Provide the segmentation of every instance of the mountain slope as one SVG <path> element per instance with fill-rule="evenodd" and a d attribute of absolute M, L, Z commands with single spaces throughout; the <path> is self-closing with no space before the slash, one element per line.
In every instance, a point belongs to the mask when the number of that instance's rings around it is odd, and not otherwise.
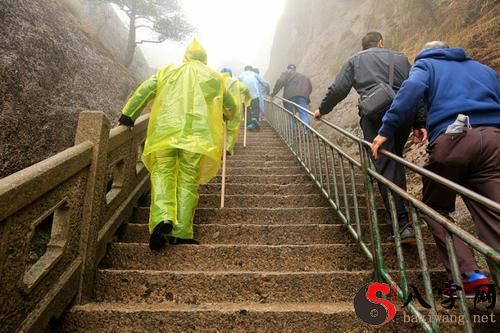
<path fill-rule="evenodd" d="M 31 0 L 2 0 L 0 4 L 0 24 L 2 31 L 0 38 L 0 178 L 40 161 L 72 145 L 77 122 L 78 114 L 81 110 L 100 110 L 105 112 L 114 123 L 117 119 L 119 111 L 128 95 L 135 85 L 134 80 L 123 66 L 115 62 L 108 52 L 84 33 L 84 27 L 63 7 L 56 0 L 38 0 L 35 5 Z"/>

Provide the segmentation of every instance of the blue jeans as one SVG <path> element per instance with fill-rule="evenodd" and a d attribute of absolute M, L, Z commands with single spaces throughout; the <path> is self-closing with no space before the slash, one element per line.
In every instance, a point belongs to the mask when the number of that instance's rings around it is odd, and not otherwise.
<path fill-rule="evenodd" d="M 307 124 L 310 124 L 310 119 L 308 113 L 296 107 L 292 104 L 287 102 L 285 102 L 285 108 L 292 113 L 296 114 L 297 113 L 302 121 Z M 309 102 L 307 98 L 301 97 L 293 97 L 289 99 L 289 100 L 306 109 L 308 108 Z"/>

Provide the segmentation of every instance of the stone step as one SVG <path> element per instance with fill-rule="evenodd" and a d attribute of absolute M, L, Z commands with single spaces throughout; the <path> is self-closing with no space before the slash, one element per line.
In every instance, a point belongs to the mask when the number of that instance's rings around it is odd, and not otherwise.
<path fill-rule="evenodd" d="M 157 253 L 150 250 L 147 244 L 127 243 L 112 243 L 105 257 L 101 263 L 102 268 L 142 270 L 205 271 L 302 272 L 347 270 L 365 270 L 371 267 L 365 255 L 357 244 L 287 245 L 272 246 L 262 245 L 180 245 L 167 247 L 164 251 Z M 404 246 L 405 263 L 407 268 L 418 268 L 419 264 L 416 246 Z M 396 269 L 397 267 L 394 245 L 385 243 L 382 247 L 384 254 L 384 259 L 388 269 Z M 437 260 L 436 251 L 434 244 L 426 244 L 428 264 L 430 268 L 441 268 L 441 263 Z"/>
<path fill-rule="evenodd" d="M 319 193 L 319 188 L 312 182 L 307 183 L 282 185 L 278 184 L 258 184 L 244 183 L 240 184 L 234 183 L 226 183 L 226 195 L 282 195 L 305 194 L 315 194 Z M 220 195 L 222 185 L 219 183 L 209 183 L 199 187 L 199 194 L 211 194 Z M 366 206 L 366 201 L 365 193 L 357 193 L 358 206 Z M 353 205 L 353 195 L 348 192 L 347 197 L 350 205 Z M 343 191 L 339 189 L 339 199 L 342 203 L 344 199 Z M 381 204 L 382 202 L 380 198 L 376 197 L 377 203 Z"/>
<path fill-rule="evenodd" d="M 241 194 L 250 195 L 260 195 L 264 194 L 271 195 L 282 195 L 305 194 L 318 194 L 318 187 L 312 183 L 282 185 L 276 184 L 244 184 L 228 183 L 225 188 L 226 194 L 229 195 Z M 212 183 L 200 186 L 199 191 L 200 194 L 219 194 L 221 191 L 221 184 Z"/>
<path fill-rule="evenodd" d="M 258 167 L 241 166 L 237 167 L 228 167 L 226 170 L 226 175 L 258 175 L 256 174 L 265 175 L 279 175 L 302 174 L 306 174 L 305 170 L 302 166 L 282 167 Z"/>
<path fill-rule="evenodd" d="M 265 167 L 294 167 L 301 166 L 297 160 L 279 161 L 256 160 L 252 161 L 253 160 L 227 160 L 227 168 L 240 167 L 256 167 L 260 168 Z"/>
<path fill-rule="evenodd" d="M 250 208 L 254 207 L 263 208 L 269 208 L 318 207 L 328 207 L 329 204 L 322 194 L 308 194 L 304 195 L 225 195 L 225 207 L 230 208 Z M 201 194 L 198 207 L 202 208 L 219 207 L 221 199 L 220 195 L 210 194 Z"/>
<path fill-rule="evenodd" d="M 222 209 L 216 208 L 197 208 L 194 220 L 194 224 L 252 224 L 260 225 L 277 224 L 299 224 L 338 223 L 338 219 L 332 208 L 318 208 L 312 207 L 310 208 L 283 208 L 279 209 L 269 208 L 226 208 Z M 149 216 L 149 207 L 139 207 L 134 210 L 132 222 L 137 223 L 147 223 Z"/>
<path fill-rule="evenodd" d="M 266 140 L 247 142 L 247 146 L 243 147 L 242 141 L 235 145 L 236 152 L 247 151 L 257 150 L 270 151 L 289 151 L 289 147 L 282 141 L 278 140 L 274 141 Z"/>
<path fill-rule="evenodd" d="M 236 154 L 233 156 L 228 158 L 228 162 L 243 161 L 257 161 L 261 162 L 268 161 L 297 161 L 296 157 L 293 154 L 289 153 L 282 154 L 276 155 L 269 155 L 257 154 L 253 153 L 255 154 Z"/>
<path fill-rule="evenodd" d="M 235 151 L 234 155 L 229 157 L 230 158 L 235 157 L 242 154 L 281 154 L 289 154 L 293 155 L 292 151 L 291 151 L 287 145 L 279 146 L 274 145 L 269 147 L 265 139 L 263 142 L 254 143 L 251 147 L 249 144 L 246 148 L 240 147 L 235 147 Z"/>
<path fill-rule="evenodd" d="M 278 184 L 282 185 L 293 184 L 309 183 L 310 185 L 311 180 L 309 176 L 304 172 L 298 174 L 276 175 L 264 175 L 260 174 L 248 175 L 226 175 L 226 183 L 243 183 L 252 184 L 256 183 L 263 184 Z M 210 183 L 221 183 L 221 175 L 214 177 Z"/>
<path fill-rule="evenodd" d="M 201 244 L 243 244 L 266 245 L 294 245 L 317 244 L 338 244 L 355 243 L 355 240 L 345 226 L 337 224 L 298 224 L 276 225 L 234 224 L 226 225 L 204 224 L 194 225 L 194 238 L 201 242 Z M 147 224 L 134 224 L 130 223 L 123 226 L 119 239 L 120 242 L 131 243 L 148 243 L 149 239 L 149 233 Z M 380 230 L 382 240 L 389 242 L 392 236 L 392 227 L 388 225 L 381 225 Z M 369 232 L 369 225 L 363 223 L 362 231 L 365 236 L 367 241 L 370 241 Z M 424 232 L 424 239 L 429 242 L 432 242 L 432 238 L 429 232 Z"/>
<path fill-rule="evenodd" d="M 310 207 L 308 208 L 227 208 L 222 209 L 218 208 L 198 208 L 195 213 L 194 224 L 258 224 L 262 225 L 275 224 L 313 224 L 342 223 L 333 209 L 329 207 Z M 132 221 L 134 223 L 148 223 L 149 215 L 149 207 L 141 207 L 136 209 Z M 378 215 L 380 224 L 384 224 L 385 218 L 385 213 L 383 209 L 378 209 Z M 363 210 L 360 215 L 360 223 L 368 223 L 367 212 Z"/>
<path fill-rule="evenodd" d="M 269 134 L 265 133 L 264 133 L 260 135 L 252 135 L 247 137 L 247 148 L 252 146 L 268 144 L 283 145 L 288 146 L 282 138 L 276 135 Z M 243 136 L 239 136 L 237 144 L 235 145 L 238 149 L 243 148 L 243 143 L 244 139 Z"/>
<path fill-rule="evenodd" d="M 240 151 L 236 152 L 234 156 L 230 159 L 241 159 L 245 158 L 254 159 L 264 159 L 271 160 L 269 159 L 282 160 L 291 160 L 296 159 L 295 155 L 292 152 L 284 150 L 280 150 L 275 152 L 263 151 L 249 151 L 243 150 L 245 151 Z"/>
<path fill-rule="evenodd" d="M 243 137 L 240 137 L 239 140 L 234 147 L 237 149 L 235 150 L 246 149 L 256 147 L 279 147 L 284 149 L 288 149 L 288 145 L 280 138 L 270 138 L 266 139 L 252 138 L 251 140 L 247 140 L 247 145 L 248 146 L 244 147 L 243 142 Z"/>
<path fill-rule="evenodd" d="M 413 322 L 405 322 L 404 314 L 409 314 L 397 308 L 397 313 L 394 319 L 381 328 L 366 325 L 357 318 L 353 308 L 352 301 L 347 302 L 323 303 L 242 303 L 177 304 L 172 302 L 163 304 L 153 304 L 141 303 L 137 304 L 91 303 L 85 305 L 75 306 L 65 315 L 57 328 L 58 332 L 162 332 L 183 333 L 206 332 L 250 332 L 281 333 L 304 332 L 327 333 L 376 332 L 396 333 L 405 332 L 422 332 L 420 324 Z M 442 324 L 441 332 L 459 332 L 463 328 L 457 323 Z"/>
<path fill-rule="evenodd" d="M 325 197 L 321 194 L 289 195 L 251 195 L 225 195 L 225 208 L 282 208 L 305 207 L 329 207 L 330 204 Z M 203 208 L 216 208 L 220 206 L 221 198 L 219 194 L 201 194 L 198 207 Z M 366 216 L 367 210 L 364 198 L 358 198 L 358 207 Z M 353 217 L 354 215 L 353 202 L 351 196 L 348 195 L 349 206 Z M 340 201 L 340 207 L 345 207 L 343 201 L 343 195 Z"/>
<path fill-rule="evenodd" d="M 348 302 L 353 300 L 355 295 L 363 285 L 374 281 L 373 271 L 364 271 L 348 272 L 344 271 L 322 272 L 279 273 L 225 272 L 183 272 L 124 270 L 98 270 L 96 276 L 96 297 L 95 301 L 113 303 L 154 303 L 158 304 L 171 302 L 188 304 L 209 303 L 273 303 Z M 407 272 L 408 283 L 414 285 L 420 290 L 424 291 L 421 272 L 413 270 Z M 430 271 L 433 285 L 442 286 L 447 280 L 446 272 L 442 271 Z M 392 271 L 391 276 L 399 282 L 399 273 Z"/>
<path fill-rule="evenodd" d="M 281 142 L 284 142 L 277 132 L 276 132 L 273 129 L 269 130 L 254 133 L 254 132 L 247 131 L 247 140 L 255 139 L 259 139 L 259 138 L 264 136 L 273 138 L 276 140 L 281 140 Z M 244 135 L 244 131 L 240 130 L 238 138 L 239 138 L 241 144 L 243 141 Z"/>
<path fill-rule="evenodd" d="M 234 183 L 237 184 L 255 184 L 278 185 L 305 184 L 314 184 L 314 182 L 306 172 L 292 175 L 291 174 L 283 175 L 264 175 L 260 174 L 234 175 L 230 174 L 226 175 L 226 184 Z M 364 184 L 360 182 L 356 184 L 356 192 L 362 194 L 366 192 L 364 189 Z M 209 183 L 210 184 L 222 183 L 222 176 L 217 174 Z M 337 187 L 339 196 L 343 196 L 343 187 L 339 180 Z M 352 188 L 352 184 L 350 181 L 346 182 L 346 191 L 349 196 Z M 332 195 L 334 195 L 334 184 L 332 182 L 330 188 Z M 322 185 L 327 188 L 326 182 Z"/>

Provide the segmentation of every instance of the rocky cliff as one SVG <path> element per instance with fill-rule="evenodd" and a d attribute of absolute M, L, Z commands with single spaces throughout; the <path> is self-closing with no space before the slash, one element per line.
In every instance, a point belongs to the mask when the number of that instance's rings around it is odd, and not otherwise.
<path fill-rule="evenodd" d="M 316 108 L 343 63 L 353 54 L 361 49 L 361 39 L 365 33 L 371 30 L 381 31 L 384 36 L 386 47 L 401 50 L 407 53 L 411 61 L 426 41 L 435 40 L 445 40 L 454 46 L 466 48 L 473 57 L 493 67 L 500 67 L 500 42 L 497 38 L 500 34 L 500 4 L 496 1 L 458 0 L 320 0 L 287 0 L 286 7 L 276 30 L 267 77 L 273 84 L 288 63 L 296 63 L 299 71 L 309 76 L 313 81 L 312 108 Z M 342 126 L 360 134 L 356 107 L 357 103 L 357 95 L 351 92 L 351 96 L 327 116 Z"/>
<path fill-rule="evenodd" d="M 60 2 L 53 0 L 39 0 L 35 3 L 30 0 L 1 0 L 0 5 L 0 25 L 3 29 L 0 38 L 0 178 L 46 158 L 72 145 L 77 122 L 78 114 L 81 110 L 102 110 L 107 114 L 112 122 L 116 123 L 121 108 L 126 98 L 136 84 L 133 78 L 126 69 L 114 60 L 113 56 L 87 33 L 84 24 L 70 13 Z"/>
<path fill-rule="evenodd" d="M 117 61 L 123 63 L 125 58 L 125 52 L 127 47 L 128 29 L 124 24 L 111 4 L 105 2 L 93 0 L 58 0 L 69 8 L 72 14 L 77 17 L 88 33 L 92 35 L 93 39 L 98 40 L 103 47 L 110 52 Z M 128 69 L 135 79 L 139 81 L 143 81 L 151 76 L 153 72 L 139 47 L 137 47 L 132 63 Z"/>

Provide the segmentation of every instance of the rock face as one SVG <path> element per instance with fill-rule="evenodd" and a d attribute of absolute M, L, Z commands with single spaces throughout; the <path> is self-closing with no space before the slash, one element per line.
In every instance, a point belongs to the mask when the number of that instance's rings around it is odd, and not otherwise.
<path fill-rule="evenodd" d="M 313 83 L 312 106 L 317 107 L 340 67 L 352 54 L 360 50 L 360 36 L 372 29 L 386 30 L 388 23 L 384 20 L 377 21 L 370 18 L 380 1 L 366 0 L 340 1 L 324 1 L 288 0 L 275 34 L 274 44 L 271 53 L 271 61 L 267 76 L 274 83 L 288 63 L 296 63 L 298 71 L 303 73 L 310 77 Z M 336 120 L 343 126 L 349 127 L 357 116 L 355 108 L 356 95 L 352 94 L 343 104 L 342 110 L 336 113 Z"/>
<path fill-rule="evenodd" d="M 0 38 L 0 178 L 40 161 L 72 145 L 78 116 L 81 110 L 102 110 L 107 114 L 113 124 L 115 124 L 124 101 L 136 84 L 127 70 L 113 59 L 110 53 L 87 35 L 83 25 L 58 2 L 54 0 L 40 0 L 35 4 L 28 0 L 2 0 L 0 4 L 0 25 L 3 29 Z"/>
<path fill-rule="evenodd" d="M 125 51 L 127 47 L 128 30 L 110 4 L 105 2 L 93 0 L 60 0 L 66 5 L 77 18 L 83 22 L 85 26 L 92 34 L 119 62 L 123 62 L 125 57 Z M 129 66 L 129 70 L 135 79 L 142 82 L 148 78 L 153 72 L 143 54 L 138 47 L 135 52 L 132 64 Z"/>

